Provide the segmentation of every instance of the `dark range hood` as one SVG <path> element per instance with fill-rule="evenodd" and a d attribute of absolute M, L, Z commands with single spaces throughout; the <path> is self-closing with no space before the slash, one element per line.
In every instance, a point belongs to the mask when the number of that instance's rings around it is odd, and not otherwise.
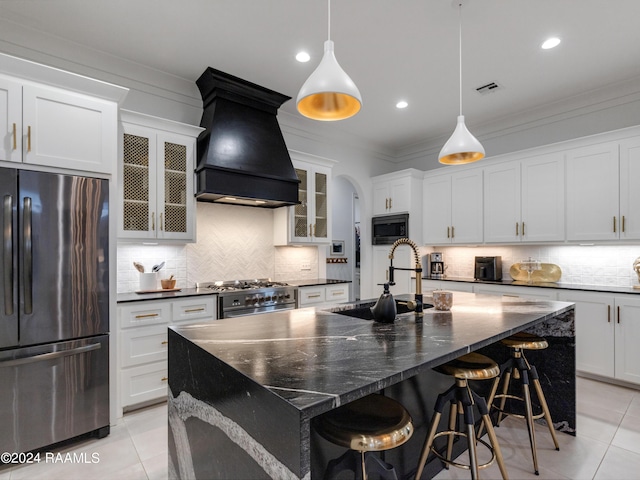
<path fill-rule="evenodd" d="M 270 208 L 298 204 L 298 188 L 299 182 L 276 117 L 278 108 L 291 98 L 244 80 L 209 67 L 196 82 L 203 100 L 204 108 L 200 126 L 206 129 L 198 137 L 196 175 L 197 179 L 196 196 L 199 201 L 226 203 Z"/>

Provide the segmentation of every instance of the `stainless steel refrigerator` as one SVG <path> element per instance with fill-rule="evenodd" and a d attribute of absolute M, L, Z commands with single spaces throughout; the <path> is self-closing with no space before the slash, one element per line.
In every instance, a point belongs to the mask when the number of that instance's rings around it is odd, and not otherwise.
<path fill-rule="evenodd" d="M 90 432 L 102 437 L 109 433 L 109 331 L 108 184 L 106 180 L 31 171 L 0 168 L 0 198 L 2 202 L 2 274 L 0 278 L 0 452 L 24 452 L 37 449 Z"/>

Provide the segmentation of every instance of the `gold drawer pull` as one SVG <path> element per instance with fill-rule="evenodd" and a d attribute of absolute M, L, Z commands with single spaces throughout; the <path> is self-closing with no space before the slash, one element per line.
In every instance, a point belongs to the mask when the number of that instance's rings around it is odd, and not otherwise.
<path fill-rule="evenodd" d="M 138 319 L 144 318 L 155 317 L 160 316 L 156 313 L 151 313 L 153 314 L 148 314 L 136 315 L 135 318 Z"/>
<path fill-rule="evenodd" d="M 17 128 L 16 123 L 13 123 L 12 132 L 13 146 L 13 150 L 16 150 L 17 148 Z"/>
<path fill-rule="evenodd" d="M 308 298 L 316 298 L 320 297 L 320 294 L 317 294 L 313 295 L 308 295 Z"/>
<path fill-rule="evenodd" d="M 611 321 L 611 305 L 608 305 L 607 308 L 608 314 L 607 312 L 608 322 L 609 324 Z"/>
<path fill-rule="evenodd" d="M 616 223 L 616 216 L 613 216 L 613 232 L 615 233 L 617 232 Z"/>
<path fill-rule="evenodd" d="M 168 378 L 167 377 L 163 377 L 162 376 L 161 381 L 163 381 L 163 382 L 168 380 Z"/>
<path fill-rule="evenodd" d="M 163 345 L 168 344 L 168 341 L 162 341 L 161 344 Z"/>
<path fill-rule="evenodd" d="M 189 313 L 196 312 L 205 311 L 205 308 L 201 307 L 202 308 L 187 309 L 186 308 L 185 313 Z"/>
<path fill-rule="evenodd" d="M 27 151 L 30 152 L 31 152 L 31 126 L 28 126 L 27 143 L 28 146 Z"/>
<path fill-rule="evenodd" d="M 331 294 L 335 296 L 338 295 L 342 295 L 346 292 L 342 291 L 336 291 Z"/>

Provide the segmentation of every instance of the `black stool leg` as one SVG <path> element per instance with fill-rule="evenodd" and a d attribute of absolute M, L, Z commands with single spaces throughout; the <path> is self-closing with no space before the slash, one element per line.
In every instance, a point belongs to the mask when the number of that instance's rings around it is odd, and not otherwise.
<path fill-rule="evenodd" d="M 456 400 L 452 400 L 450 404 L 449 421 L 448 427 L 450 431 L 455 431 L 458 414 L 462 412 L 462 404 Z M 454 439 L 453 435 L 449 435 L 447 441 L 447 450 L 446 459 L 450 461 L 452 454 Z M 445 468 L 449 470 L 449 464 L 445 464 Z"/>
<path fill-rule="evenodd" d="M 496 422 L 496 426 L 500 426 L 499 425 L 504 416 L 504 409 L 507 395 L 513 370 L 512 362 L 510 359 L 507 363 L 507 367 L 504 374 L 504 380 L 503 387 L 501 392 L 502 396 L 500 400 L 499 413 Z"/>
<path fill-rule="evenodd" d="M 534 474 L 539 475 L 536 446 L 535 431 L 533 420 L 532 406 L 529 385 L 528 372 L 526 368 L 519 364 L 518 368 L 520 372 L 522 384 L 524 401 L 525 401 L 525 405 L 526 423 L 528 431 L 534 467 Z"/>
<path fill-rule="evenodd" d="M 373 454 L 368 454 L 365 461 L 367 468 L 368 473 L 374 473 L 378 475 L 380 479 L 387 480 L 398 480 L 397 474 L 394 467 L 380 459 L 377 455 Z"/>

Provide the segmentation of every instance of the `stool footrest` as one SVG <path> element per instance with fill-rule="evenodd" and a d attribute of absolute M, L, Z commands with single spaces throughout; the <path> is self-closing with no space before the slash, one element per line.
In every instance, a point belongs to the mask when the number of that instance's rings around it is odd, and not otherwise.
<path fill-rule="evenodd" d="M 454 466 L 460 468 L 470 470 L 471 466 L 467 464 L 460 463 L 453 460 L 448 459 L 438 451 L 432 443 L 431 452 L 445 464 Z M 476 441 L 486 447 L 491 453 L 491 459 L 486 463 L 477 465 L 478 470 L 488 467 L 494 463 L 496 457 L 493 448 L 485 441 L 481 439 L 476 439 Z M 443 436 L 463 437 L 467 438 L 467 434 L 463 432 L 453 431 L 441 431 L 435 435 L 433 439 Z"/>

